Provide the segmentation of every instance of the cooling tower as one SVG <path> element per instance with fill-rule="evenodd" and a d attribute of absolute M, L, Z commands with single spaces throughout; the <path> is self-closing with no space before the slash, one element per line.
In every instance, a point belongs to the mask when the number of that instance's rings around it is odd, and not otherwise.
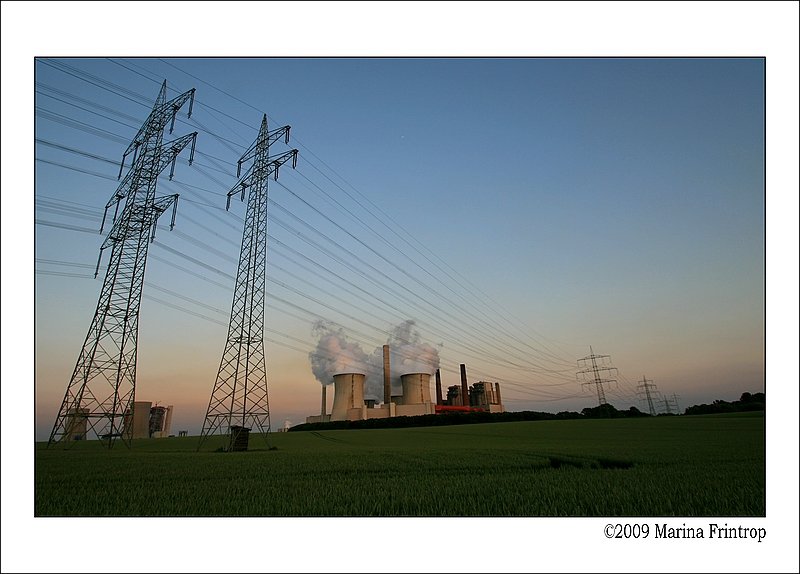
<path fill-rule="evenodd" d="M 401 376 L 401 380 L 403 392 L 403 405 L 423 404 L 431 402 L 430 391 L 430 373 L 410 373 Z"/>
<path fill-rule="evenodd" d="M 334 398 L 330 421 L 349 420 L 353 417 L 360 419 L 362 410 L 364 403 L 364 389 L 365 375 L 358 373 L 345 373 L 334 375 Z M 354 409 L 358 411 L 353 413 L 349 412 Z"/>

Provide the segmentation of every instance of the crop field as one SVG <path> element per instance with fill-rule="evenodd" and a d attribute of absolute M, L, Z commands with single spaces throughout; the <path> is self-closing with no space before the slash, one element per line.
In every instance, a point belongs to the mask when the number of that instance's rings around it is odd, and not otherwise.
<path fill-rule="evenodd" d="M 517 422 L 412 428 L 275 433 L 269 436 L 270 450 L 260 435 L 252 435 L 248 452 L 216 452 L 224 438 L 208 442 L 197 452 L 198 437 L 137 440 L 129 450 L 119 443 L 110 452 L 95 441 L 75 443 L 67 450 L 35 444 L 35 516 L 421 516 L 549 516 L 765 516 L 765 420 L 763 412 L 723 415 Z"/>

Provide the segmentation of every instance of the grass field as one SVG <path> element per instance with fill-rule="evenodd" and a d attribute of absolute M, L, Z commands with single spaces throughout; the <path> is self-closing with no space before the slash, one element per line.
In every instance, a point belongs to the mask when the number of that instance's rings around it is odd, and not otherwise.
<path fill-rule="evenodd" d="M 765 516 L 765 419 L 762 413 L 621 419 L 518 422 L 416 428 L 277 433 L 270 434 L 271 451 L 259 435 L 250 436 L 250 452 L 217 452 L 211 440 L 197 453 L 198 437 L 138 440 L 130 450 L 118 443 L 110 452 L 95 441 L 76 443 L 68 450 L 35 444 L 35 516 L 595 516 Z"/>

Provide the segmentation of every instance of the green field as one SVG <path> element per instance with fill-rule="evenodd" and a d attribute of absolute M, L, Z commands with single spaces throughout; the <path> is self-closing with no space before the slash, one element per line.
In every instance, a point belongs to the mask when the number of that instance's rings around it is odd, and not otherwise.
<path fill-rule="evenodd" d="M 93 440 L 75 444 L 68 450 L 35 444 L 35 516 L 621 516 L 765 516 L 765 421 L 763 412 L 724 415 L 517 422 L 415 428 L 276 433 L 269 435 L 273 450 L 268 450 L 261 436 L 253 435 L 248 452 L 215 452 L 216 444 L 207 443 L 196 453 L 198 437 L 138 440 L 130 450 L 119 444 L 109 451 Z"/>

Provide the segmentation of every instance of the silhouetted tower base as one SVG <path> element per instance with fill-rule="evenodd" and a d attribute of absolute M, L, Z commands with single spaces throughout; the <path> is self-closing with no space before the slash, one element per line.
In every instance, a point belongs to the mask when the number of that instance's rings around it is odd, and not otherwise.
<path fill-rule="evenodd" d="M 266 367 L 263 336 L 266 271 L 268 178 L 273 175 L 277 180 L 279 167 L 290 159 L 296 166 L 297 150 L 292 150 L 270 158 L 269 151 L 270 145 L 283 137 L 288 144 L 290 126 L 285 126 L 270 132 L 264 115 L 257 139 L 238 161 L 237 178 L 241 173 L 242 164 L 252 159 L 253 163 L 245 174 L 228 194 L 226 208 L 230 207 L 231 195 L 240 195 L 243 201 L 247 191 L 248 200 L 228 333 L 215 383 L 211 395 L 201 434 L 198 450 L 209 436 L 218 433 L 229 435 L 229 450 L 241 448 L 242 442 L 236 438 L 249 431 L 262 433 L 267 443 L 270 430 L 270 418 Z"/>

